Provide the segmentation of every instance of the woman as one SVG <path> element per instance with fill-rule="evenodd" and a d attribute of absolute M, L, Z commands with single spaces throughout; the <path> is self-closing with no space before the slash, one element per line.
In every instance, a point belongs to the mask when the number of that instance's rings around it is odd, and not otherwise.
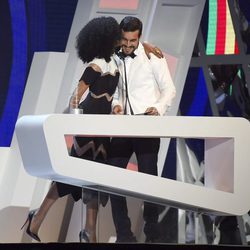
<path fill-rule="evenodd" d="M 74 109 L 79 107 L 83 110 L 84 114 L 110 114 L 112 98 L 118 83 L 119 73 L 114 60 L 112 56 L 119 41 L 121 32 L 117 21 L 112 17 L 99 17 L 93 19 L 88 23 L 83 28 L 78 35 L 76 41 L 76 47 L 79 57 L 83 62 L 88 64 L 70 100 L 70 108 Z M 80 232 L 80 241 L 91 242 L 96 242 L 96 225 L 98 209 L 98 192 L 85 189 L 82 196 L 82 189 L 79 187 L 61 183 L 53 182 L 46 196 L 41 205 L 37 210 L 33 210 L 29 212 L 27 219 L 23 226 L 27 224 L 26 233 L 35 240 L 41 241 L 38 235 L 39 229 L 48 211 L 57 199 L 66 195 L 71 194 L 75 201 L 77 201 L 82 198 L 86 206 L 86 220 L 85 229 Z M 107 158 L 107 151 L 109 146 L 110 138 L 92 138 L 80 137 L 74 136 L 73 145 L 71 151 L 71 156 L 105 163 Z M 153 47 L 148 44 L 144 44 L 148 57 L 150 52 L 160 57 L 159 53 L 159 49 Z M 108 200 L 108 196 L 102 193 L 100 196 L 101 205 L 105 206 Z M 83 102 L 78 104 L 86 90 L 90 90 Z"/>
<path fill-rule="evenodd" d="M 85 114 L 110 114 L 112 97 L 116 89 L 119 77 L 119 73 L 112 56 L 120 38 L 120 30 L 117 21 L 112 17 L 99 17 L 91 20 L 79 33 L 76 40 L 76 47 L 79 57 L 83 62 L 88 64 L 79 81 L 79 83 L 70 100 L 70 108 L 78 108 L 78 106 L 83 109 Z M 82 189 L 79 187 L 61 183 L 53 182 L 48 192 L 39 209 L 30 211 L 25 224 L 28 223 L 26 233 L 39 242 L 40 240 L 38 233 L 41 224 L 50 208 L 58 198 L 66 195 L 71 194 L 75 201 L 79 200 L 82 196 Z M 74 137 L 74 142 L 71 151 L 71 156 L 105 163 L 107 156 L 107 151 L 110 139 L 108 138 L 92 138 Z M 96 242 L 96 220 L 98 208 L 98 197 L 96 191 L 86 191 L 85 189 L 83 200 L 87 207 L 86 223 L 84 231 L 80 232 L 80 235 L 85 241 Z M 79 106 L 79 102 L 82 96 L 89 89 L 88 95 Z M 107 196 L 102 196 L 101 201 L 102 205 L 106 205 L 107 201 Z"/>

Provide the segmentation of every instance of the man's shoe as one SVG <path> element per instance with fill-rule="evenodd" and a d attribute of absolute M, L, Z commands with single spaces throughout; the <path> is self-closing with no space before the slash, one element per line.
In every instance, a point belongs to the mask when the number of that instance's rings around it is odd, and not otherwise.
<path fill-rule="evenodd" d="M 158 223 L 145 223 L 144 229 L 144 233 L 146 237 L 145 243 L 160 243 L 162 242 L 161 238 L 161 234 L 160 230 L 159 225 Z"/>
<path fill-rule="evenodd" d="M 116 243 L 137 243 L 137 240 L 135 236 L 130 236 L 128 237 L 121 237 L 117 238 Z"/>
<path fill-rule="evenodd" d="M 146 237 L 145 243 L 162 243 L 162 240 L 158 237 Z"/>

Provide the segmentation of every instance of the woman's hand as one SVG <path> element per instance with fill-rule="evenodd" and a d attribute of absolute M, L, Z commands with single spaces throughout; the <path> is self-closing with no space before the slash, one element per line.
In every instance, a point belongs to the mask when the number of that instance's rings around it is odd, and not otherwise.
<path fill-rule="evenodd" d="M 78 85 L 74 91 L 71 97 L 69 102 L 69 106 L 71 109 L 75 109 L 79 107 L 78 106 L 82 97 L 85 92 L 89 87 L 82 79 L 78 84 Z"/>
<path fill-rule="evenodd" d="M 154 46 L 151 44 L 144 42 L 142 43 L 146 54 L 149 59 L 150 59 L 150 53 L 152 53 L 159 58 L 163 58 L 164 57 L 162 52 L 161 49 L 157 48 L 159 47 Z"/>
<path fill-rule="evenodd" d="M 70 109 L 77 109 L 78 108 L 79 102 L 80 101 L 78 96 L 76 95 L 72 95 L 70 99 L 69 105 Z"/>

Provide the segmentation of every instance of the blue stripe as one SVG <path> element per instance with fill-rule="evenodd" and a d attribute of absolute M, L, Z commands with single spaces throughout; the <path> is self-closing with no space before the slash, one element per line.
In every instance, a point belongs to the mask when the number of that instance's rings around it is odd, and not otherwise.
<path fill-rule="evenodd" d="M 27 4 L 27 12 L 28 10 L 27 16 L 29 16 L 29 24 L 28 22 L 29 28 L 29 38 L 30 36 L 29 43 L 29 50 L 33 55 L 33 52 L 40 51 L 47 51 L 47 47 L 46 26 L 46 18 L 45 1 L 43 0 L 36 0 L 34 1 L 29 1 Z"/>
<path fill-rule="evenodd" d="M 202 70 L 200 67 L 197 83 L 196 91 L 191 105 L 189 110 L 187 114 L 189 116 L 202 116 L 205 114 L 206 106 L 207 108 L 208 97 L 205 80 L 203 74 Z"/>
<path fill-rule="evenodd" d="M 0 122 L 0 146 L 9 146 L 11 142 L 15 125 L 23 95 L 24 90 L 26 81 L 27 59 L 27 40 L 26 19 L 25 4 L 24 0 L 9 0 L 9 4 L 11 16 L 12 23 L 11 25 L 12 29 L 13 47 L 13 53 L 12 66 L 9 85 L 5 108 L 2 118 Z"/>

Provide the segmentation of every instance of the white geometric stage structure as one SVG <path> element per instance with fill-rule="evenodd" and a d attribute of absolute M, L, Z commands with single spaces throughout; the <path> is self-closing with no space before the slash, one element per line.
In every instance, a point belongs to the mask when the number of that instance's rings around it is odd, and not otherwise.
<path fill-rule="evenodd" d="M 169 115 L 176 115 L 182 94 L 188 69 L 204 6 L 206 0 L 145 0 L 132 1 L 139 3 L 134 10 L 123 8 L 117 9 L 112 6 L 105 8 L 99 5 L 100 0 L 78 0 L 76 9 L 65 52 L 36 52 L 33 58 L 20 110 L 19 117 L 26 115 L 38 115 L 56 113 L 62 113 L 68 105 L 69 98 L 78 81 L 85 67 L 77 57 L 75 47 L 75 37 L 83 26 L 94 17 L 102 15 L 111 15 L 119 21 L 126 15 L 132 15 L 138 17 L 143 21 L 144 27 L 142 38 L 159 46 L 166 54 L 175 59 L 173 80 L 177 90 L 177 94 Z M 28 175 L 24 169 L 15 132 L 10 147 L 0 149 L 0 222 L 3 229 L 0 236 L 0 242 L 29 242 L 30 240 L 17 224 L 21 226 L 27 215 L 28 211 L 38 207 L 49 189 L 50 181 Z M 80 227 L 80 222 L 77 228 L 79 220 L 80 206 L 75 203 L 70 220 L 70 226 L 62 225 L 64 211 L 58 212 L 57 206 L 69 211 L 65 204 L 72 204 L 65 199 L 61 199 L 51 211 L 39 233 L 43 241 L 56 241 L 67 232 L 66 241 L 77 241 Z M 161 173 L 165 160 L 169 138 L 162 139 L 158 163 L 159 173 Z M 100 235 L 100 240 L 105 242 L 112 230 L 110 221 L 105 220 L 105 228 Z M 109 209 L 105 209 L 105 219 L 108 218 Z M 8 219 L 13 215 L 17 216 L 12 220 Z M 54 230 L 47 231 L 47 225 Z M 167 61 L 171 64 L 171 58 L 167 57 Z"/>
<path fill-rule="evenodd" d="M 242 215 L 248 212 L 250 208 L 250 200 L 249 196 L 250 184 L 249 180 L 250 172 L 250 159 L 249 155 L 250 141 L 250 126 L 248 121 L 242 118 L 216 117 L 167 117 L 98 115 L 48 114 L 49 115 L 24 116 L 19 119 L 16 125 L 16 134 L 24 166 L 27 172 L 34 176 L 54 180 L 79 186 L 87 186 L 94 189 L 141 198 L 149 201 L 204 213 Z M 65 135 L 102 136 L 109 136 L 178 138 L 205 138 L 205 187 L 136 172 L 69 156 L 65 141 Z"/>

